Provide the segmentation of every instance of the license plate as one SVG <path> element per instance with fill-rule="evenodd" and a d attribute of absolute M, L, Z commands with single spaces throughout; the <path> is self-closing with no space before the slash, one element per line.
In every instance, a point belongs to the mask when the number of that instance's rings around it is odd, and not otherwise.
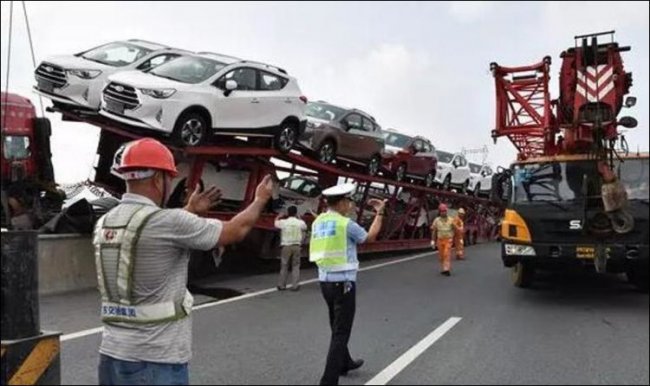
<path fill-rule="evenodd" d="M 107 110 L 114 113 L 122 115 L 124 111 L 124 105 L 121 103 L 115 101 L 109 100 L 107 100 L 106 104 Z"/>
<path fill-rule="evenodd" d="M 41 80 L 38 81 L 38 86 L 41 91 L 52 93 L 54 87 L 52 83 L 47 81 Z"/>
<path fill-rule="evenodd" d="M 591 246 L 578 246 L 576 249 L 576 257 L 580 259 L 595 259 L 596 254 L 595 247 Z"/>

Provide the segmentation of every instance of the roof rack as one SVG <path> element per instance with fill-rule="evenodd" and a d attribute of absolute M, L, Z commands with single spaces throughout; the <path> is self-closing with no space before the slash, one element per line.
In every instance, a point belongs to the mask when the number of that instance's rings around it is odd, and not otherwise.
<path fill-rule="evenodd" d="M 205 54 L 211 55 L 222 56 L 220 57 L 230 58 L 238 61 L 242 61 L 242 59 L 240 58 L 229 55 L 217 53 L 216 52 L 204 51 L 200 51 L 202 52 L 197 52 L 198 55 L 207 55 Z"/>
<path fill-rule="evenodd" d="M 173 48 L 167 45 L 155 42 L 145 40 L 141 39 L 129 39 L 126 41 L 131 42 L 140 42 L 149 44 L 154 45 L 160 46 L 167 49 L 171 48 Z"/>
<path fill-rule="evenodd" d="M 241 60 L 241 63 L 251 63 L 265 66 L 269 68 L 271 68 L 279 72 L 284 74 L 288 74 L 287 71 L 277 66 L 272 65 L 265 63 L 257 61 L 247 60 Z"/>

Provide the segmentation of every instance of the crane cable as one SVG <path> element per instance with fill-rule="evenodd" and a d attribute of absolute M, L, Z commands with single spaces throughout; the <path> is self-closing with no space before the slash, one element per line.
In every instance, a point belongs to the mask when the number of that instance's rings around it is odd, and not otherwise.
<path fill-rule="evenodd" d="M 8 101 L 9 83 L 11 60 L 11 49 L 13 26 L 13 1 L 10 1 L 9 22 L 8 42 L 7 63 L 7 67 L 5 87 L 6 94 L 4 104 L 6 105 Z M 35 54 L 27 12 L 25 1 L 21 1 L 23 8 L 23 10 L 30 47 L 32 62 L 34 69 L 36 68 Z M 39 99 L 41 116 L 45 117 L 42 97 L 40 94 Z M 7 114 L 3 114 L 3 127 L 6 127 Z"/>
<path fill-rule="evenodd" d="M 30 47 L 32 61 L 34 69 L 36 69 L 36 63 L 33 43 L 32 39 L 30 26 L 27 13 L 25 1 L 23 1 L 25 0 L 21 1 L 23 8 L 25 21 L 27 30 Z M 41 115 L 43 117 L 45 116 L 44 112 L 42 96 L 39 93 L 39 101 L 40 105 Z"/>
<path fill-rule="evenodd" d="M 10 68 L 11 45 L 12 39 L 12 35 L 13 13 L 13 1 L 10 1 L 9 25 L 8 42 L 7 67 L 6 79 L 5 86 L 5 98 L 4 102 L 5 108 L 2 113 L 3 122 L 2 123 L 2 128 L 3 130 L 6 126 L 7 115 L 8 116 L 6 107 L 8 102 L 8 98 L 9 96 L 8 92 Z"/>

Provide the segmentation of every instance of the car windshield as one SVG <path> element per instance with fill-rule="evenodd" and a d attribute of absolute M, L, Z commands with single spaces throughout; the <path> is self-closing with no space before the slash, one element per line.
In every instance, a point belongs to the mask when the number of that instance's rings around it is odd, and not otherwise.
<path fill-rule="evenodd" d="M 412 139 L 413 138 L 403 134 L 389 132 L 385 132 L 383 135 L 386 145 L 393 146 L 401 148 L 404 148 L 408 146 Z"/>
<path fill-rule="evenodd" d="M 215 60 L 199 57 L 185 56 L 165 63 L 148 72 L 157 76 L 184 83 L 195 84 L 205 81 L 214 75 L 226 66 L 226 64 Z"/>
<path fill-rule="evenodd" d="M 313 102 L 309 102 L 306 111 L 306 115 L 310 117 L 330 121 L 336 121 L 343 116 L 346 112 L 346 110 L 338 107 L 326 104 Z"/>
<path fill-rule="evenodd" d="M 111 43 L 95 48 L 86 52 L 81 55 L 82 58 L 115 67 L 122 67 L 131 64 L 152 52 L 151 50 L 128 43 L 118 42 Z"/>
<path fill-rule="evenodd" d="M 437 151 L 437 154 L 438 162 L 445 163 L 451 163 L 453 158 L 453 154 L 441 151 Z"/>
<path fill-rule="evenodd" d="M 30 146 L 29 137 L 25 136 L 4 136 L 4 146 L 3 151 L 5 159 L 10 160 L 18 160 L 25 159 L 29 158 L 31 154 L 29 144 Z"/>
<path fill-rule="evenodd" d="M 476 174 L 480 173 L 481 169 L 481 166 L 476 164 L 472 164 L 470 163 L 469 165 L 471 173 Z"/>
<path fill-rule="evenodd" d="M 584 197 L 585 193 L 589 197 L 599 197 L 601 193 L 601 178 L 592 178 L 599 175 L 596 161 L 571 161 L 567 162 L 554 162 L 514 165 L 514 202 L 522 203 L 540 201 L 553 201 L 558 202 L 575 200 Z M 615 162 L 615 169 L 628 194 L 628 199 L 648 199 L 649 192 L 648 181 L 648 158 L 644 159 L 629 159 L 622 162 Z"/>

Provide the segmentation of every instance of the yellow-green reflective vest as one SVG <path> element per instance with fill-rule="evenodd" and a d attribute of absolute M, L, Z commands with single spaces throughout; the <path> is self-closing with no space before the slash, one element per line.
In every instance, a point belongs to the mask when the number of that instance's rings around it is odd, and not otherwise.
<path fill-rule="evenodd" d="M 345 271 L 358 269 L 358 262 L 349 262 L 347 252 L 348 246 L 347 227 L 350 219 L 335 212 L 328 212 L 318 216 L 312 225 L 312 230 L 310 244 L 310 261 L 315 262 L 320 269 L 329 272 Z"/>

